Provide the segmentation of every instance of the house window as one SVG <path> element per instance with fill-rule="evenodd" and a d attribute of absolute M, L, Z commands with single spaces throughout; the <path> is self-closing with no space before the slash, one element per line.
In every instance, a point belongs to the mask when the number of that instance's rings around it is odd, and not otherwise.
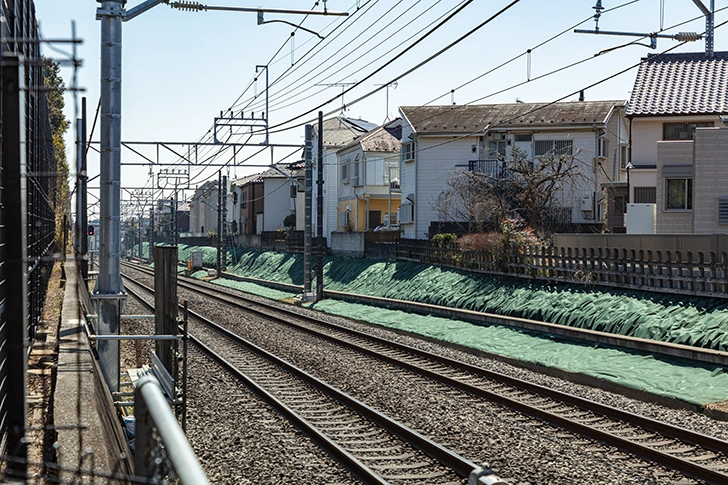
<path fill-rule="evenodd" d="M 537 156 L 554 155 L 558 156 L 563 155 L 573 155 L 573 140 L 536 140 L 534 143 L 534 155 Z"/>
<path fill-rule="evenodd" d="M 620 165 L 621 169 L 625 170 L 630 161 L 631 150 L 630 149 L 628 145 L 620 145 L 620 157 L 621 155 Z"/>
<path fill-rule="evenodd" d="M 349 228 L 350 224 L 350 213 L 347 209 L 346 211 L 340 212 L 339 215 L 339 226 L 343 227 L 344 228 Z"/>
<path fill-rule="evenodd" d="M 656 203 L 656 187 L 634 187 L 634 203 L 639 203 L 652 204 Z"/>
<path fill-rule="evenodd" d="M 663 123 L 663 140 L 692 140 L 696 128 L 703 127 L 712 127 L 714 126 L 713 122 L 671 122 L 669 123 Z"/>
<path fill-rule="evenodd" d="M 614 201 L 613 214 L 616 215 L 622 215 L 626 213 L 626 195 L 617 195 L 614 197 Z"/>
<path fill-rule="evenodd" d="M 603 158 L 609 158 L 609 140 L 602 138 L 600 138 L 598 142 L 598 152 L 597 156 Z"/>
<path fill-rule="evenodd" d="M 360 165 L 359 158 L 357 157 L 354 162 L 353 167 L 353 173 L 351 179 L 352 184 L 355 186 L 360 186 L 363 181 L 364 180 L 360 180 Z"/>
<path fill-rule="evenodd" d="M 514 141 L 517 142 L 531 142 L 532 140 L 532 135 L 530 134 L 515 134 L 514 137 Z"/>
<path fill-rule="evenodd" d="M 414 204 L 402 204 L 398 210 L 398 217 L 399 223 L 404 224 L 409 224 L 414 222 Z"/>
<path fill-rule="evenodd" d="M 680 179 L 666 179 L 666 191 L 665 206 L 666 210 L 692 210 L 692 179 L 688 178 L 684 178 Z"/>
<path fill-rule="evenodd" d="M 342 163 L 341 168 L 341 178 L 344 183 L 348 183 L 348 178 L 349 162 L 350 161 L 346 160 Z"/>
<path fill-rule="evenodd" d="M 401 161 L 405 163 L 407 162 L 414 161 L 414 142 L 408 142 L 406 143 L 402 143 L 401 148 Z"/>
<path fill-rule="evenodd" d="M 505 158 L 506 154 L 506 150 L 507 142 L 506 140 L 500 140 L 496 141 L 489 141 L 490 157 L 496 157 L 500 159 Z"/>
<path fill-rule="evenodd" d="M 718 224 L 728 224 L 728 196 L 722 196 L 718 198 Z"/>

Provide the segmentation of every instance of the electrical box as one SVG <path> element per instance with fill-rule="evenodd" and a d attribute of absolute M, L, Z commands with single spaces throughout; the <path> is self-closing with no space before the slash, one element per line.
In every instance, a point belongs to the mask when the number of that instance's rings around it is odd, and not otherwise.
<path fill-rule="evenodd" d="M 584 195 L 581 199 L 581 210 L 585 212 L 590 212 L 593 210 L 592 197 L 591 195 Z"/>
<path fill-rule="evenodd" d="M 203 253 L 200 251 L 192 251 L 190 254 L 190 259 L 191 269 L 194 270 L 202 269 L 203 265 Z"/>

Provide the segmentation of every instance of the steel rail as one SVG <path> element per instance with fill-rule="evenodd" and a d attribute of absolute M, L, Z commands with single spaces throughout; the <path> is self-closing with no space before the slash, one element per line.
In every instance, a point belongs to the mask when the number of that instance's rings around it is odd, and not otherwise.
<path fill-rule="evenodd" d="M 258 354 L 318 390 L 341 403 L 419 450 L 463 477 L 467 477 L 478 466 L 434 442 L 426 437 L 377 411 L 358 400 L 329 385 L 308 373 L 234 333 L 222 326 L 193 311 L 188 310 L 189 314 L 239 344 Z M 135 282 L 138 285 L 153 294 L 153 290 L 145 285 Z M 190 336 L 191 340 L 196 343 L 201 341 Z"/>
<path fill-rule="evenodd" d="M 226 298 L 200 290 L 201 286 L 177 281 L 182 285 L 233 306 L 250 311 L 354 350 L 405 368 L 476 396 L 492 401 L 546 421 L 584 436 L 601 441 L 651 461 L 681 472 L 687 476 L 715 484 L 728 483 L 728 475 L 615 435 L 486 390 L 377 352 L 357 346 L 290 321 L 232 301 L 229 296 L 244 297 L 204 286 L 206 290 L 224 294 Z M 287 311 L 269 304 L 250 300 L 244 300 L 250 303 L 272 309 L 316 324 L 334 328 L 342 332 L 468 372 L 578 407 L 617 420 L 621 420 L 677 440 L 728 455 L 728 443 L 722 440 L 631 413 L 521 380 L 423 351 L 404 345 L 324 322 L 315 318 Z"/>
<path fill-rule="evenodd" d="M 344 449 L 331 440 L 317 428 L 295 411 L 259 385 L 236 367 L 201 341 L 192 335 L 188 334 L 190 340 L 206 355 L 238 380 L 248 387 L 262 399 L 310 437 L 314 441 L 323 448 L 333 457 L 338 460 L 355 476 L 368 484 L 377 485 L 389 485 L 382 478 Z M 147 307 L 152 309 L 155 307 L 142 298 L 136 291 L 127 287 L 126 291 Z M 136 282 L 141 287 L 150 292 L 154 290 Z"/>

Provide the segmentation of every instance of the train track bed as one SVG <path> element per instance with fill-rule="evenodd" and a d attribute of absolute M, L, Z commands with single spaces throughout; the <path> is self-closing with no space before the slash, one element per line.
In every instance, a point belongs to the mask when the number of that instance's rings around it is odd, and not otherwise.
<path fill-rule="evenodd" d="M 274 483 L 282 482 L 284 478 L 294 476 L 300 479 L 300 483 L 335 483 L 345 485 L 360 483 L 277 412 L 266 406 L 254 393 L 227 374 L 225 370 L 194 347 L 190 346 L 189 382 L 187 432 L 188 438 L 211 483 L 235 485 Z M 151 321 L 122 319 L 122 331 L 126 333 L 149 333 L 154 328 Z M 135 367 L 137 361 L 134 343 L 122 344 L 122 368 Z M 150 310 L 131 295 L 127 301 L 126 314 L 148 314 Z M 143 363 L 147 364 L 154 343 L 145 344 Z"/>
<path fill-rule="evenodd" d="M 190 320 L 191 340 L 205 355 L 198 351 L 191 357 L 192 367 L 208 373 L 208 377 L 198 382 L 190 397 L 190 401 L 196 401 L 195 395 L 212 384 L 224 382 L 231 368 L 245 375 L 244 379 L 253 381 L 253 386 L 260 386 L 270 397 L 325 434 L 325 439 L 334 441 L 374 476 L 374 480 L 363 475 L 363 483 L 416 484 L 422 483 L 452 485 L 464 483 L 464 477 L 476 466 L 457 457 L 453 457 L 432 443 L 418 443 L 417 448 L 389 433 L 382 426 L 383 419 L 374 411 L 365 418 L 359 415 L 362 411 L 344 399 L 336 397 L 342 404 L 331 398 L 328 393 L 338 394 L 319 385 L 314 389 L 288 368 L 283 368 L 272 356 L 228 332 L 222 331 L 212 322 L 193 316 Z M 257 443 L 260 437 L 246 427 L 242 434 L 229 419 L 220 419 L 220 409 L 205 398 L 204 404 L 191 414 L 213 430 L 212 449 L 219 449 L 221 438 L 232 435 L 237 446 L 242 441 Z M 340 479 L 330 476 L 325 463 L 311 463 L 297 452 L 293 461 L 282 471 L 282 475 L 304 483 L 342 483 Z M 234 403 L 232 415 L 242 413 L 256 420 L 261 417 L 257 407 L 265 405 L 260 402 L 247 402 L 239 396 L 250 393 L 244 383 L 236 382 L 237 389 L 229 388 L 215 395 L 222 397 L 222 409 Z M 455 462 L 461 475 L 418 450 L 434 448 L 438 458 Z M 317 479 L 311 480 L 300 477 L 296 468 L 305 465 L 311 471 L 317 471 Z M 232 457 L 215 454 L 214 458 L 228 462 Z M 251 461 L 255 463 L 263 459 L 258 452 Z M 201 454 L 202 461 L 211 457 L 209 451 Z M 283 445 L 287 444 L 291 439 L 283 439 Z M 253 480 L 249 483 L 270 483 Z M 259 475 L 261 471 L 255 470 L 254 475 Z M 223 369 L 217 359 L 222 359 Z M 280 431 L 272 435 L 285 434 Z"/>
<path fill-rule="evenodd" d="M 272 322 L 261 323 L 259 319 L 239 310 L 230 318 L 232 311 L 218 303 L 205 303 L 201 295 L 184 294 L 193 306 L 206 307 L 213 318 L 222 321 L 227 318 L 227 325 L 296 364 L 336 385 L 346 388 L 353 395 L 474 461 L 488 459 L 500 475 L 534 483 L 556 480 L 561 483 L 605 483 L 616 480 L 620 483 L 693 483 L 672 472 L 576 435 L 546 424 L 542 421 L 492 404 L 380 361 L 365 360 L 360 353 L 336 346 L 317 337 L 291 329 L 285 330 Z M 613 405 L 617 402 L 647 415 L 651 413 L 665 421 L 665 415 L 683 425 L 686 420 L 696 427 L 716 429 L 716 422 L 685 412 L 642 403 L 544 376 L 535 376 L 540 380 L 545 380 L 551 388 L 564 387 L 598 395 Z M 643 439 L 658 447 L 671 448 L 679 455 L 708 461 L 717 467 L 722 466 L 721 458 L 712 452 L 689 446 L 681 446 L 643 432 Z M 439 352 L 479 362 L 480 367 L 511 367 L 498 362 L 488 361 L 440 347 Z M 403 341 L 407 340 L 419 347 L 435 348 L 433 344 L 399 335 L 392 338 Z M 617 432 L 635 435 L 634 431 L 625 431 L 617 424 Z M 521 369 L 510 368 L 510 372 L 532 374 Z M 591 421 L 592 417 L 583 415 L 581 421 Z M 610 427 L 599 419 L 600 426 Z M 718 434 L 725 434 L 725 430 L 718 429 Z"/>

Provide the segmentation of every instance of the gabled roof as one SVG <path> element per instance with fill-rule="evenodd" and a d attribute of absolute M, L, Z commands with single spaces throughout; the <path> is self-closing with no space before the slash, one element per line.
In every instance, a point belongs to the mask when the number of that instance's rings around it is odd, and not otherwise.
<path fill-rule="evenodd" d="M 242 187 L 248 184 L 253 183 L 258 183 L 262 182 L 262 173 L 258 173 L 246 176 L 237 179 L 233 181 L 233 184 L 239 187 Z"/>
<path fill-rule="evenodd" d="M 399 108 L 403 115 L 415 132 L 420 135 L 449 134 L 462 134 L 479 133 L 489 126 L 491 130 L 501 130 L 551 128 L 558 127 L 569 128 L 588 127 L 606 122 L 615 106 L 624 106 L 624 101 L 588 101 L 553 103 L 523 103 L 475 105 L 413 106 Z"/>
<path fill-rule="evenodd" d="M 354 146 L 360 145 L 364 152 L 397 152 L 400 150 L 402 134 L 401 120 L 399 118 L 395 120 L 377 128 L 347 144 L 336 152 L 339 153 Z"/>
<path fill-rule="evenodd" d="M 347 144 L 354 139 L 364 134 L 377 127 L 375 124 L 362 120 L 339 116 L 323 121 L 324 146 L 329 147 L 340 147 Z"/>
<path fill-rule="evenodd" d="M 654 54 L 642 59 L 632 92 L 627 111 L 628 116 L 688 115 L 707 114 L 722 114 L 728 112 L 728 52 L 715 52 L 713 58 L 701 53 Z"/>

